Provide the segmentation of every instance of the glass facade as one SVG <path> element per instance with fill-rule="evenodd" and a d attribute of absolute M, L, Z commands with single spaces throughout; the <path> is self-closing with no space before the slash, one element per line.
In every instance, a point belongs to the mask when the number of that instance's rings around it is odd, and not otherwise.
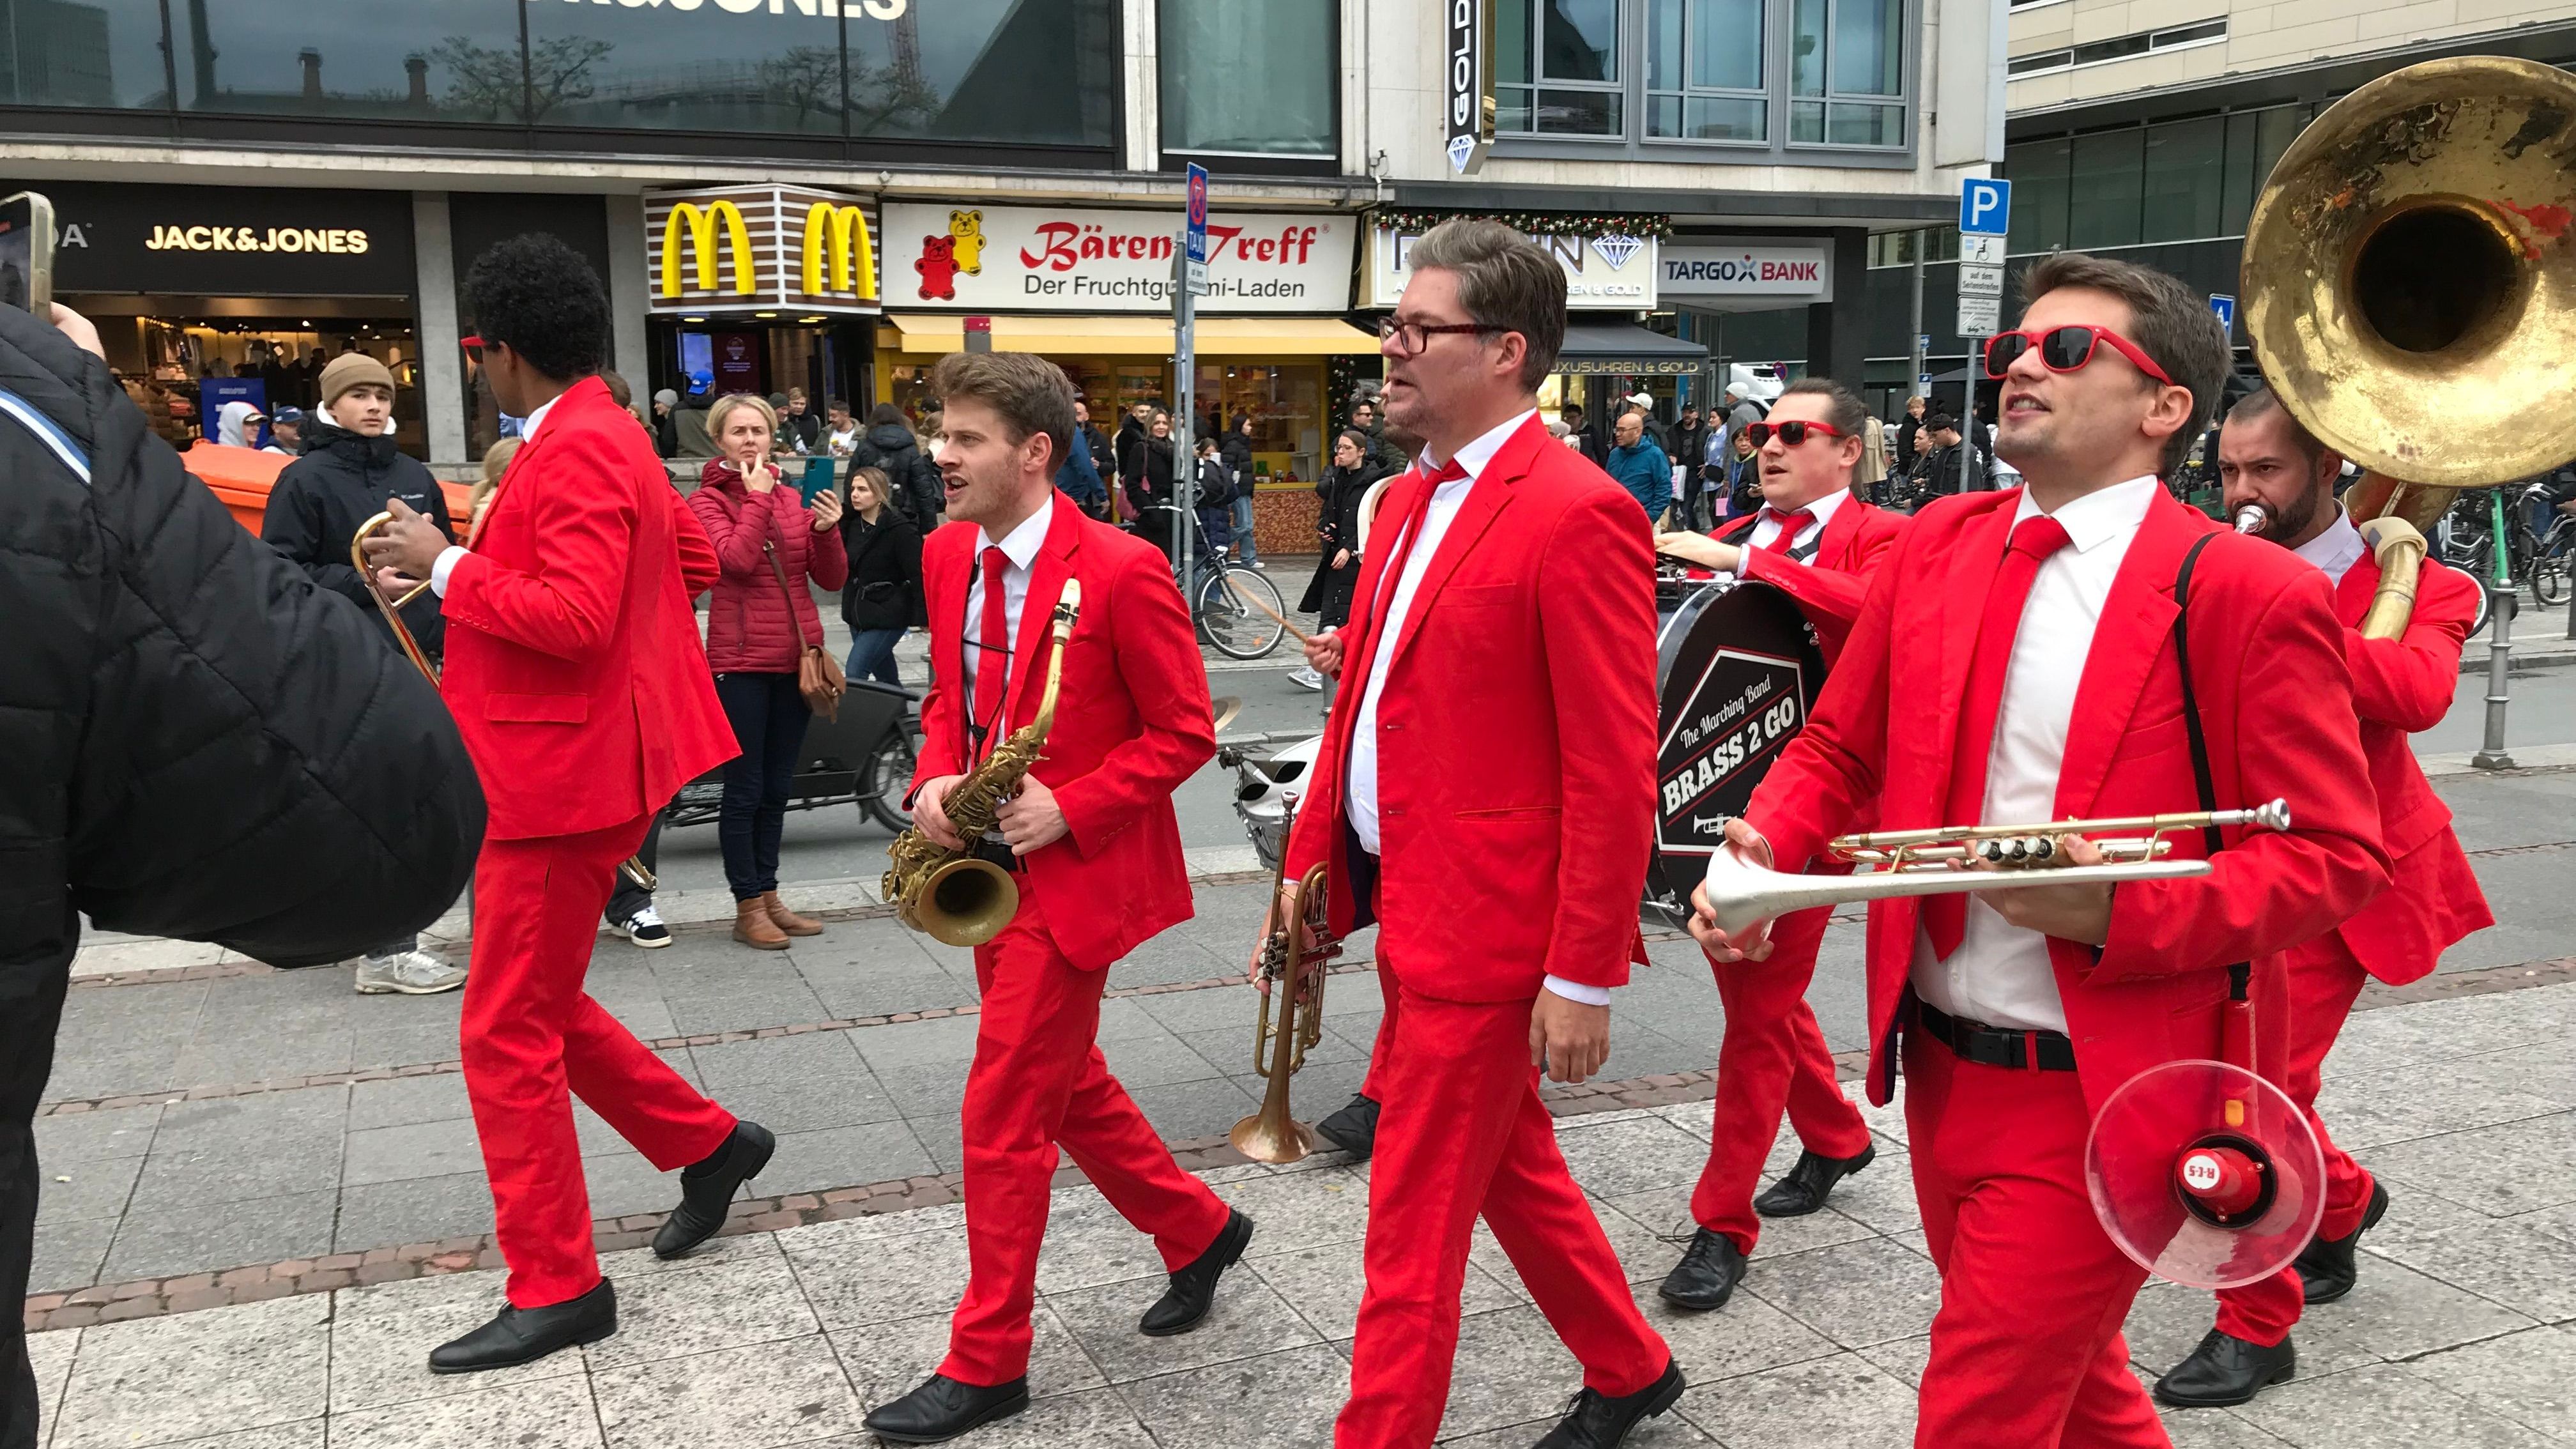
<path fill-rule="evenodd" d="M 1795 0 L 1791 40 L 1791 138 L 1794 142 L 1866 147 L 1890 147 L 1904 144 L 1903 87 L 1904 0 Z"/>
<path fill-rule="evenodd" d="M 1647 135 L 1651 137 L 1711 141 L 1762 141 L 1768 138 L 1768 100 L 1765 90 L 1765 0 L 1648 0 L 1646 40 Z"/>
<path fill-rule="evenodd" d="M 1117 0 L 668 0 L 610 5 L 574 0 L 338 0 L 317 7 L 275 0 L 0 0 L 0 104 L 141 109 L 364 121 L 952 141 L 1099 148 L 1116 143 Z"/>
<path fill-rule="evenodd" d="M 1328 157 L 1338 154 L 1334 75 L 1337 68 L 1337 0 L 1161 0 L 1158 22 L 1161 148 L 1167 152 Z"/>
<path fill-rule="evenodd" d="M 2003 173 L 2016 184 L 2009 252 L 2018 255 L 2067 248 L 2081 249 L 2240 236 L 2255 197 L 2280 155 L 2314 114 L 2306 104 L 2166 121 L 2094 133 L 2018 141 L 2008 146 Z"/>
<path fill-rule="evenodd" d="M 1498 0 L 1494 61 L 1498 104 L 1498 130 L 1517 130 L 1539 134 L 1615 137 L 1625 134 L 1625 85 L 1621 66 L 1623 14 L 1630 0 Z"/>

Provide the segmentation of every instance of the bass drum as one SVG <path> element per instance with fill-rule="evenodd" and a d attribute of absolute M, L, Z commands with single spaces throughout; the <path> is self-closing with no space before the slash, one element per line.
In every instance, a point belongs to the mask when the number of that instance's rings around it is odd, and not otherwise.
<path fill-rule="evenodd" d="M 1812 627 L 1789 597 L 1764 583 L 1708 583 L 1680 600 L 1664 619 L 1659 635 L 1656 851 L 1645 893 L 1646 907 L 1677 927 L 1687 919 L 1690 892 L 1701 882 L 1728 818 L 1741 813 L 1772 763 L 1806 722 L 1824 677 L 1824 661 Z"/>

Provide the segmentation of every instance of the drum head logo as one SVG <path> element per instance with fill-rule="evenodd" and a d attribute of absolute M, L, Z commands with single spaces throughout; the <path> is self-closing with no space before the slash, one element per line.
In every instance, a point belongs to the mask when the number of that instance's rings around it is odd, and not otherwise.
<path fill-rule="evenodd" d="M 1681 603 L 1668 623 L 1660 647 L 1658 782 L 1655 895 L 1683 901 L 1704 873 L 1709 855 L 1722 843 L 1725 820 L 1743 813 L 1762 778 L 1804 724 L 1823 675 L 1822 660 L 1807 622 L 1788 598 L 1761 584 L 1714 587 Z"/>

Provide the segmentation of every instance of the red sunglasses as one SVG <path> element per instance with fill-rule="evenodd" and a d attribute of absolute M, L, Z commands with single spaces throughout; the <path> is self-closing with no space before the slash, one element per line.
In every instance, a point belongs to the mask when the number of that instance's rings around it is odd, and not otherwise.
<path fill-rule="evenodd" d="M 1984 353 L 1987 377 L 2000 380 L 2018 358 L 2036 346 L 2043 365 L 2053 372 L 2065 373 L 2081 369 L 2091 361 L 2098 343 L 2106 343 L 2156 382 L 2169 386 L 2175 385 L 2169 375 L 2137 346 L 2110 329 L 2086 324 L 2071 324 L 2039 332 L 2020 330 L 1997 333 L 1988 339 Z"/>
<path fill-rule="evenodd" d="M 1745 435 L 1755 448 L 1762 448 L 1776 434 L 1787 447 L 1799 446 L 1812 434 L 1834 437 L 1845 436 L 1839 430 L 1825 423 L 1793 420 L 1775 424 L 1759 421 L 1746 425 Z"/>

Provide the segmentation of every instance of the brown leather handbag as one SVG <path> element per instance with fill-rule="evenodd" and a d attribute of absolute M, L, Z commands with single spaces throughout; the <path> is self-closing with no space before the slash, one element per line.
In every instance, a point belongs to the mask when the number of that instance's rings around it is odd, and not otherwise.
<path fill-rule="evenodd" d="M 819 642 L 802 643 L 801 614 L 797 607 L 798 602 L 778 556 L 774 540 L 764 539 L 763 549 L 788 609 L 788 617 L 800 636 L 801 649 L 797 671 L 800 690 L 812 714 L 829 720 L 836 720 L 838 707 L 847 687 L 842 667 Z"/>

